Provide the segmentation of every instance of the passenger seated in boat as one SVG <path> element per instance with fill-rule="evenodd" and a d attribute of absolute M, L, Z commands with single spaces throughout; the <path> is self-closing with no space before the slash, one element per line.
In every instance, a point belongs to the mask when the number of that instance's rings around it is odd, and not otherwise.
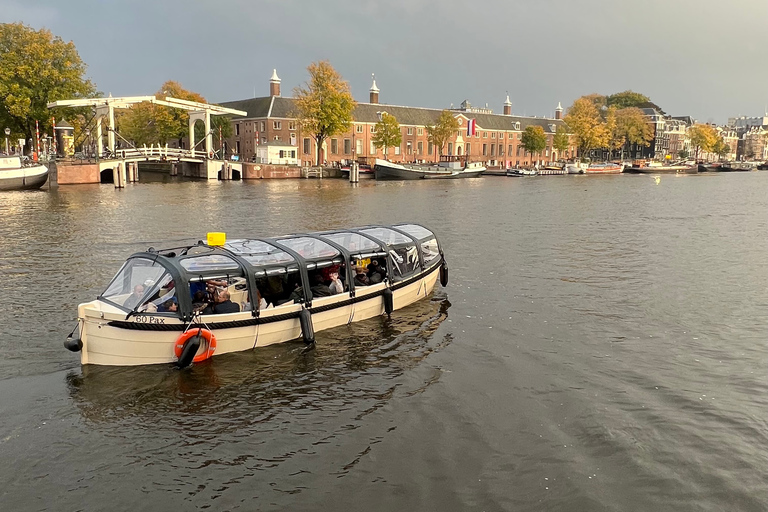
<path fill-rule="evenodd" d="M 144 294 L 145 289 L 143 285 L 137 284 L 134 288 L 132 294 L 125 300 L 123 305 L 128 309 L 132 310 L 138 305 L 140 300 Z"/>
<path fill-rule="evenodd" d="M 338 272 L 331 272 L 330 275 L 331 284 L 329 286 L 332 295 L 343 293 L 344 291 L 344 287 L 339 277 Z"/>
<path fill-rule="evenodd" d="M 371 284 L 375 284 L 383 281 L 386 275 L 386 269 L 378 263 L 380 262 L 374 259 L 368 266 L 368 271 L 367 275 Z"/>
<path fill-rule="evenodd" d="M 240 312 L 240 306 L 230 300 L 230 292 L 225 288 L 217 288 L 214 293 L 214 302 L 206 307 L 203 311 L 203 315 L 216 314 L 220 314 Z"/>
<path fill-rule="evenodd" d="M 318 273 L 313 276 L 312 281 L 312 285 L 310 289 L 313 297 L 325 297 L 333 295 L 330 288 L 326 285 L 321 274 Z"/>
<path fill-rule="evenodd" d="M 354 278 L 354 282 L 355 286 L 368 286 L 371 284 L 364 267 L 358 265 L 355 268 L 356 274 Z"/>
<path fill-rule="evenodd" d="M 170 299 L 162 303 L 158 308 L 158 312 L 178 312 L 178 305 L 174 299 Z"/>
<path fill-rule="evenodd" d="M 280 304 L 291 303 L 296 303 L 303 302 L 304 296 L 303 288 L 298 282 L 294 284 L 294 289 L 289 296 L 287 300 L 279 302 Z"/>

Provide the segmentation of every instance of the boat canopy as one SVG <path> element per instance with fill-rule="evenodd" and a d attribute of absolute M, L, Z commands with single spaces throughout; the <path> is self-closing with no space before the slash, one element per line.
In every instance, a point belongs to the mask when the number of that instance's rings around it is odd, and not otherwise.
<path fill-rule="evenodd" d="M 269 238 L 229 240 L 222 246 L 211 246 L 201 241 L 194 245 L 162 250 L 149 249 L 129 257 L 99 299 L 125 310 L 129 316 L 152 313 L 152 317 L 166 315 L 189 320 L 199 312 L 212 288 L 225 289 L 238 311 L 252 311 L 255 317 L 267 302 L 271 308 L 298 302 L 311 306 L 314 295 L 320 294 L 336 276 L 350 298 L 363 286 L 356 279 L 356 274 L 378 272 L 378 280 L 387 280 L 392 286 L 437 266 L 442 259 L 440 246 L 433 232 L 422 225 L 409 223 L 390 226 L 366 226 L 352 229 L 317 232 Z"/>

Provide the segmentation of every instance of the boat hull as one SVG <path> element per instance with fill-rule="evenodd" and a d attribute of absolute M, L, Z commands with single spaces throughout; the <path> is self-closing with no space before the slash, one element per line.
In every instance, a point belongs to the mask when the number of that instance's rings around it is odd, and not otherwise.
<path fill-rule="evenodd" d="M 182 321 L 174 318 L 132 317 L 126 320 L 124 314 L 97 300 L 79 306 L 78 311 L 82 339 L 81 364 L 127 366 L 174 363 L 177 359 L 173 347 L 186 326 Z M 210 327 L 216 339 L 215 356 L 257 348 L 300 338 L 302 334 L 299 314 L 303 306 L 297 304 L 262 310 L 255 319 L 250 311 L 230 314 L 200 317 L 204 327 Z M 314 299 L 310 309 L 313 328 L 316 332 L 379 316 L 385 313 L 383 292 L 386 287 L 384 282 L 364 288 L 357 288 L 355 298 L 348 293 Z M 426 297 L 433 291 L 440 272 L 440 262 L 420 274 L 402 282 L 393 284 L 393 309 L 398 310 Z M 201 345 L 200 352 L 207 350 L 207 346 Z"/>
<path fill-rule="evenodd" d="M 0 171 L 0 191 L 40 189 L 46 183 L 49 173 L 48 169 L 43 165 L 28 167 L 23 167 L 16 169 L 8 169 Z"/>
<path fill-rule="evenodd" d="M 391 163 L 381 160 L 377 160 L 374 170 L 376 180 L 407 180 L 430 179 L 444 179 L 475 178 L 480 177 L 486 169 L 485 167 L 471 167 L 464 169 L 457 169 L 441 168 L 437 166 L 428 166 L 404 165 Z"/>
<path fill-rule="evenodd" d="M 647 167 L 629 167 L 624 170 L 625 173 L 638 174 L 697 174 L 699 169 L 695 166 L 658 166 L 656 167 L 651 166 Z"/>
<path fill-rule="evenodd" d="M 603 166 L 588 167 L 585 171 L 586 174 L 619 174 L 623 172 L 623 167 L 619 165 L 607 165 Z"/>

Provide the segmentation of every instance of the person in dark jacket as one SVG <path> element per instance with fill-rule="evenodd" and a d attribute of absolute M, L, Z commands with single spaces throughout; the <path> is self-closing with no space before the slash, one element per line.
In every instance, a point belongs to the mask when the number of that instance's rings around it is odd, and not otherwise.
<path fill-rule="evenodd" d="M 325 283 L 322 274 L 318 273 L 313 276 L 312 281 L 312 285 L 310 289 L 313 297 L 323 297 L 330 296 L 333 294 L 330 289 Z"/>
<path fill-rule="evenodd" d="M 240 306 L 230 300 L 230 292 L 225 288 L 223 289 L 217 289 L 214 293 L 214 302 L 208 305 L 203 312 L 204 315 L 213 314 L 220 314 L 240 312 Z"/>
<path fill-rule="evenodd" d="M 354 278 L 354 282 L 355 286 L 368 286 L 371 284 L 367 275 L 366 276 L 366 271 L 364 267 L 359 265 L 355 267 L 356 274 Z"/>

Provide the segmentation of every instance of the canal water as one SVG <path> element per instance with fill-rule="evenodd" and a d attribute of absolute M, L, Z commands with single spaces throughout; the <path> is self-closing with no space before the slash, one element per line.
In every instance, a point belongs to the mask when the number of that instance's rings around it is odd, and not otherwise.
<path fill-rule="evenodd" d="M 0 194 L 0 273 L 4 297 L 0 311 L 0 510 L 253 510 L 765 511 L 768 506 L 768 172 L 686 176 L 576 176 L 350 184 L 336 179 L 216 183 L 156 181 L 116 190 L 110 185 L 68 186 L 53 191 Z M 74 325 L 77 304 L 95 298 L 131 252 L 204 238 L 206 231 L 226 231 L 230 237 L 259 236 L 399 221 L 423 222 L 440 236 L 450 267 L 450 284 L 430 298 L 392 315 L 318 333 L 316 351 L 305 353 L 300 342 L 219 357 L 183 372 L 162 366 L 134 368 L 84 367 L 61 344 Z"/>

